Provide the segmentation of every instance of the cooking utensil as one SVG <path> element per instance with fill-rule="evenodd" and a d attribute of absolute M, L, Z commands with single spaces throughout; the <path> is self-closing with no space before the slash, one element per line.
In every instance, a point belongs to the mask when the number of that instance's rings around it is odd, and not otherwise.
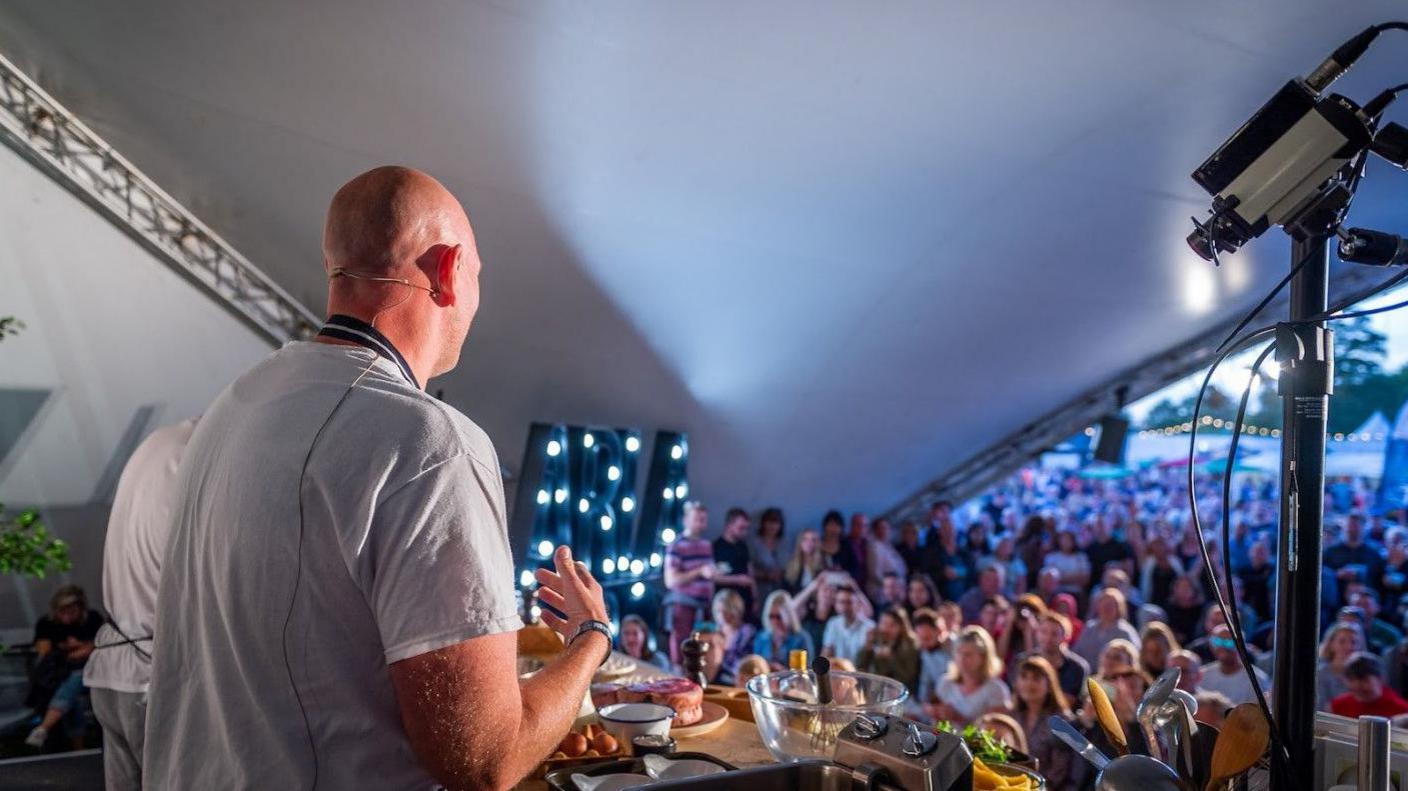
<path fill-rule="evenodd" d="M 1164 705 L 1161 716 L 1165 718 L 1167 723 L 1164 727 L 1169 743 L 1170 764 L 1182 778 L 1191 782 L 1196 771 L 1193 752 L 1193 739 L 1199 727 L 1192 717 L 1197 709 L 1197 700 L 1188 692 L 1175 688 L 1171 693 L 1169 699 Z"/>
<path fill-rule="evenodd" d="M 831 663 L 826 656 L 817 656 L 812 663 L 812 669 L 815 676 L 818 702 L 823 705 L 831 703 L 833 698 L 830 674 Z"/>
<path fill-rule="evenodd" d="M 1151 755 L 1169 765 L 1173 764 L 1172 755 L 1161 743 L 1159 737 L 1160 727 L 1155 723 L 1165 702 L 1169 699 L 1181 676 L 1181 670 L 1177 667 L 1170 667 L 1148 688 L 1136 709 L 1136 719 L 1145 735 Z"/>
<path fill-rule="evenodd" d="M 787 695 L 795 687 L 812 687 L 811 672 L 786 671 L 770 673 L 754 677 L 746 685 L 756 725 L 765 745 L 776 760 L 786 762 L 817 758 L 829 760 L 834 756 L 838 734 L 860 714 L 899 716 L 909 692 L 901 682 L 877 675 L 834 670 L 828 673 L 834 696 L 831 704 L 820 704 L 813 695 L 799 700 Z"/>
<path fill-rule="evenodd" d="M 1192 735 L 1193 757 L 1191 765 L 1192 769 L 1191 777 L 1186 776 L 1190 781 L 1191 787 L 1195 789 L 1202 789 L 1207 783 L 1211 775 L 1211 767 L 1213 751 L 1220 734 L 1219 729 L 1205 723 L 1199 723 L 1197 731 Z"/>
<path fill-rule="evenodd" d="M 1087 760 L 1098 770 L 1102 770 L 1111 763 L 1110 759 L 1064 718 L 1052 715 L 1048 720 L 1048 726 L 1054 735 L 1079 755 Z"/>
<path fill-rule="evenodd" d="M 1269 744 L 1269 725 L 1262 710 L 1254 703 L 1243 703 L 1234 707 L 1227 716 L 1212 755 L 1211 778 L 1205 787 L 1208 791 L 1212 791 L 1228 780 L 1237 776 L 1251 768 L 1264 754 Z"/>
<path fill-rule="evenodd" d="M 1123 728 L 1104 689 L 1096 679 L 1088 678 L 1087 683 L 1090 699 L 1096 718 L 1107 738 L 1115 748 L 1119 755 L 1125 755 L 1129 754 L 1126 736 Z"/>
<path fill-rule="evenodd" d="M 1163 763 L 1148 756 L 1132 754 L 1114 759 L 1097 775 L 1095 787 L 1099 791 L 1187 791 L 1188 787 L 1176 772 Z"/>

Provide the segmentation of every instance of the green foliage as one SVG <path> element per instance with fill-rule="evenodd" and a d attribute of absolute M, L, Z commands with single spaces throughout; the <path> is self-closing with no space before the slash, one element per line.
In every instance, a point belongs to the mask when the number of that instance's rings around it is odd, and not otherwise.
<path fill-rule="evenodd" d="M 11 517 L 5 513 L 3 504 L 0 504 L 0 574 L 19 574 L 43 579 L 50 571 L 68 571 L 71 567 L 68 545 L 60 539 L 52 537 L 34 510 L 25 510 Z"/>
<path fill-rule="evenodd" d="M 955 733 L 966 742 L 974 756 L 988 763 L 1006 763 L 1012 758 L 1012 749 L 999 740 L 993 731 L 981 729 L 971 724 L 958 731 L 951 721 L 941 720 L 934 725 L 936 732 Z"/>

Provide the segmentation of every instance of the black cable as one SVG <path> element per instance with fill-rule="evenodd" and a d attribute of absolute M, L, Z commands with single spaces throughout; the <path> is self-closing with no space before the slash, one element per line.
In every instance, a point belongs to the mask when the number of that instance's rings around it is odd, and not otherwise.
<path fill-rule="evenodd" d="M 131 645 L 134 650 L 148 662 L 152 662 L 152 655 L 136 644 L 140 642 L 149 642 L 153 640 L 153 635 L 147 635 L 143 637 L 133 638 L 126 634 L 117 623 L 117 621 L 110 612 L 101 611 L 106 621 L 123 639 L 121 641 L 99 645 L 95 641 L 94 650 L 118 647 L 125 645 Z"/>

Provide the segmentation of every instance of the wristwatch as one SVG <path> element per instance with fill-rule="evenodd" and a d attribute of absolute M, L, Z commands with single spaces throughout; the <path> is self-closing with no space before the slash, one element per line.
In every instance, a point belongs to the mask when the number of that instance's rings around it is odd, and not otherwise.
<path fill-rule="evenodd" d="M 590 619 L 583 622 L 568 642 L 569 646 L 585 634 L 589 632 L 600 632 L 607 640 L 607 651 L 599 666 L 604 665 L 612 653 L 612 635 L 609 625 L 599 620 Z"/>

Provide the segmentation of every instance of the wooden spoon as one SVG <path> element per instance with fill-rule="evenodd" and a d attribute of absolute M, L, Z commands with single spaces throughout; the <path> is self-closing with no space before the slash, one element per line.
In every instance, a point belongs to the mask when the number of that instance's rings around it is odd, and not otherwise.
<path fill-rule="evenodd" d="M 1123 728 L 1103 687 L 1093 678 L 1087 678 L 1087 684 L 1090 700 L 1097 719 L 1107 738 L 1121 756 L 1129 754 L 1126 736 Z"/>
<path fill-rule="evenodd" d="M 1253 703 L 1244 703 L 1236 706 L 1228 713 L 1213 750 L 1211 765 L 1211 775 L 1205 791 L 1214 791 L 1227 781 L 1250 769 L 1265 753 L 1269 744 L 1269 724 L 1259 706 Z"/>

